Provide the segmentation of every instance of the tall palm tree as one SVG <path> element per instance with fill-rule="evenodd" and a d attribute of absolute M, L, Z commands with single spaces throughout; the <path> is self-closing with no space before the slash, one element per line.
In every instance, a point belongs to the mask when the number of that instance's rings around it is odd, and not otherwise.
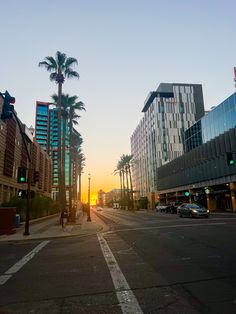
<path fill-rule="evenodd" d="M 117 164 L 116 168 L 113 173 L 116 174 L 118 173 L 120 178 L 120 206 L 123 202 L 122 203 L 123 197 L 123 191 L 122 176 L 122 170 L 120 160 L 119 160 Z"/>
<path fill-rule="evenodd" d="M 120 192 L 121 190 L 120 199 L 120 203 L 121 207 L 125 206 L 126 202 L 126 196 L 125 177 L 124 164 L 122 160 L 123 159 L 120 159 L 117 164 L 117 166 L 114 172 L 114 174 L 116 174 L 118 173 L 120 177 Z"/>
<path fill-rule="evenodd" d="M 71 192 L 74 199 L 76 199 L 78 198 L 77 189 L 77 183 L 79 175 L 79 154 L 81 151 L 81 146 L 83 142 L 83 140 L 80 134 L 76 132 L 77 133 L 73 132 L 72 137 L 72 152 L 71 157 L 72 155 L 73 160 L 71 163 L 72 169 L 72 173 L 73 181 L 71 186 L 73 187 L 72 192 Z M 80 179 L 81 181 L 81 178 Z"/>
<path fill-rule="evenodd" d="M 133 157 L 133 155 L 125 155 L 123 154 L 121 158 L 122 162 L 123 162 L 126 173 L 127 180 L 129 180 L 130 190 L 131 205 L 131 209 L 135 208 L 134 207 L 133 194 L 133 187 L 131 171 L 131 164 Z M 128 187 L 128 182 L 127 185 L 127 190 L 129 190 Z"/>
<path fill-rule="evenodd" d="M 82 177 L 83 170 L 85 166 L 85 161 L 86 159 L 83 153 L 83 152 L 80 151 L 78 155 L 78 170 L 79 186 L 79 193 L 78 197 L 80 202 L 81 200 L 81 175 Z"/>
<path fill-rule="evenodd" d="M 82 101 L 76 102 L 78 98 L 77 96 L 69 96 L 69 94 L 62 94 L 61 103 L 62 108 L 61 113 L 63 125 L 62 148 L 62 164 L 65 165 L 66 145 L 66 130 L 67 122 L 69 125 L 69 139 L 68 143 L 69 149 L 69 210 L 71 214 L 71 219 L 75 221 L 75 216 L 72 212 L 72 158 L 73 152 L 76 153 L 79 147 L 82 143 L 82 139 L 79 133 L 74 130 L 74 137 L 78 137 L 76 142 L 76 138 L 73 139 L 73 126 L 78 124 L 77 119 L 81 118 L 77 113 L 77 111 L 85 110 L 85 106 Z M 52 98 L 56 107 L 58 102 L 58 97 L 55 93 Z M 65 166 L 62 170 L 62 178 L 65 182 Z"/>
<path fill-rule="evenodd" d="M 74 71 L 72 67 L 78 64 L 77 60 L 71 57 L 67 57 L 65 53 L 60 53 L 62 52 L 58 51 L 56 53 L 55 59 L 50 56 L 45 57 L 43 61 L 38 63 L 39 67 L 44 67 L 47 71 L 51 73 L 50 76 L 50 80 L 56 82 L 58 85 L 58 153 L 58 170 L 59 194 L 61 207 L 61 211 L 64 210 L 65 204 L 65 183 L 62 179 L 62 167 L 65 167 L 61 163 L 61 107 L 62 89 L 62 85 L 64 82 L 65 78 L 79 78 L 78 72 Z"/>
<path fill-rule="evenodd" d="M 66 145 L 66 128 L 68 121 L 69 115 L 68 111 L 69 103 L 69 95 L 67 94 L 62 94 L 61 97 L 61 106 L 62 134 L 61 156 L 61 164 L 63 165 L 61 168 L 61 179 L 63 183 L 66 182 L 65 177 L 66 179 L 65 170 L 65 165 Z M 53 106 L 54 104 L 57 108 L 58 106 L 58 96 L 57 94 L 53 94 L 51 97 L 53 101 Z"/>
<path fill-rule="evenodd" d="M 76 146 L 77 147 L 76 152 L 77 154 L 80 145 L 82 144 L 82 138 L 78 136 L 78 140 L 81 139 L 81 141 L 77 143 L 78 147 L 73 143 L 73 136 L 72 138 L 73 132 L 73 126 L 78 124 L 78 123 L 77 119 L 81 117 L 77 114 L 77 111 L 85 110 L 85 108 L 84 103 L 80 101 L 76 102 L 78 98 L 77 96 L 73 96 L 69 98 L 69 147 L 70 151 L 69 158 L 70 158 L 69 163 L 69 207 L 71 214 L 72 212 L 72 163 L 72 159 L 73 149 L 75 150 Z M 72 214 L 72 219 L 75 220 L 75 213 Z"/>

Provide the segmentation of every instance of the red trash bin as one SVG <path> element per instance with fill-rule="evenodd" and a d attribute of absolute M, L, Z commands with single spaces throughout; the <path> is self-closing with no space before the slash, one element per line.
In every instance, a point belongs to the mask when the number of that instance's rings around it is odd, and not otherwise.
<path fill-rule="evenodd" d="M 0 207 L 0 233 L 1 235 L 6 234 L 12 234 L 16 232 L 15 220 L 16 218 L 16 208 L 14 207 Z"/>

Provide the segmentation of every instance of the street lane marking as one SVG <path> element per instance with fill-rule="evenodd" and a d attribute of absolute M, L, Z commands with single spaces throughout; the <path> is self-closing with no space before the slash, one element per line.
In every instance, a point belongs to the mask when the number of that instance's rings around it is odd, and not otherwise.
<path fill-rule="evenodd" d="M 112 279 L 116 292 L 117 297 L 121 307 L 122 313 L 127 314 L 133 313 L 138 314 L 143 314 L 143 313 L 135 296 L 131 290 L 128 283 L 125 278 L 114 256 L 109 247 L 107 242 L 103 237 L 102 235 L 98 233 L 97 236 L 105 259 L 111 275 Z"/>
<path fill-rule="evenodd" d="M 211 223 L 195 224 L 173 225 L 160 226 L 152 227 L 143 227 L 128 229 L 119 229 L 112 231 L 104 232 L 107 234 L 115 233 L 119 232 L 132 231 L 144 230 L 157 229 L 174 228 L 183 227 L 190 227 L 207 226 L 223 225 L 228 224 L 225 222 L 221 222 L 223 223 Z"/>
<path fill-rule="evenodd" d="M 5 283 L 9 278 L 10 280 L 11 275 L 1 275 L 0 278 L 0 285 L 6 284 Z"/>
<path fill-rule="evenodd" d="M 12 276 L 14 274 L 18 271 L 28 262 L 44 247 L 51 241 L 49 240 L 41 242 L 39 245 L 38 245 L 31 251 L 25 256 L 11 267 L 2 275 L 0 277 L 0 285 L 2 285 L 6 283 Z"/>

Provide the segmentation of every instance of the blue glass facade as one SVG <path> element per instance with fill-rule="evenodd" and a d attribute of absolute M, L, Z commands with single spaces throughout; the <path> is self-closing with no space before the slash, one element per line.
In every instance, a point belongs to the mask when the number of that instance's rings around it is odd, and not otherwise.
<path fill-rule="evenodd" d="M 57 157 L 58 151 L 57 153 L 58 145 L 58 114 L 56 108 L 49 108 L 49 103 L 37 102 L 36 109 L 36 138 L 39 143 L 44 149 L 44 150 L 48 152 L 53 162 L 52 185 L 53 185 L 52 190 L 54 194 L 58 189 L 58 161 Z M 69 184 L 69 139 L 68 141 L 69 135 L 69 126 L 67 121 L 66 124 L 66 141 L 65 164 L 65 185 L 68 186 Z M 63 119 L 61 122 L 61 138 L 63 138 Z"/>
<path fill-rule="evenodd" d="M 39 144 L 43 147 L 44 151 L 48 153 L 48 133 L 49 135 L 48 128 L 48 123 L 49 109 L 47 104 L 43 103 L 37 102 L 36 111 L 36 138 Z"/>
<path fill-rule="evenodd" d="M 211 140 L 223 133 L 236 126 L 236 92 L 229 97 L 220 104 L 197 122 L 185 132 L 185 151 L 187 152 L 202 144 L 206 143 Z"/>

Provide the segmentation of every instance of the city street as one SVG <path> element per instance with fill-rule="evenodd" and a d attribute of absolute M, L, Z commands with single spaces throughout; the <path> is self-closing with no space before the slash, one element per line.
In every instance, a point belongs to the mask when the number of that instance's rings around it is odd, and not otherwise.
<path fill-rule="evenodd" d="M 6 241 L 0 241 L 0 313 L 93 313 L 214 313 L 225 314 L 236 313 L 236 260 L 235 241 L 236 215 L 224 213 L 213 214 L 207 219 L 199 219 L 181 218 L 174 214 L 158 213 L 154 211 L 146 211 L 130 212 L 122 210 L 105 208 L 98 212 L 94 209 L 91 213 L 92 220 L 101 226 L 91 233 L 67 237 Z"/>

